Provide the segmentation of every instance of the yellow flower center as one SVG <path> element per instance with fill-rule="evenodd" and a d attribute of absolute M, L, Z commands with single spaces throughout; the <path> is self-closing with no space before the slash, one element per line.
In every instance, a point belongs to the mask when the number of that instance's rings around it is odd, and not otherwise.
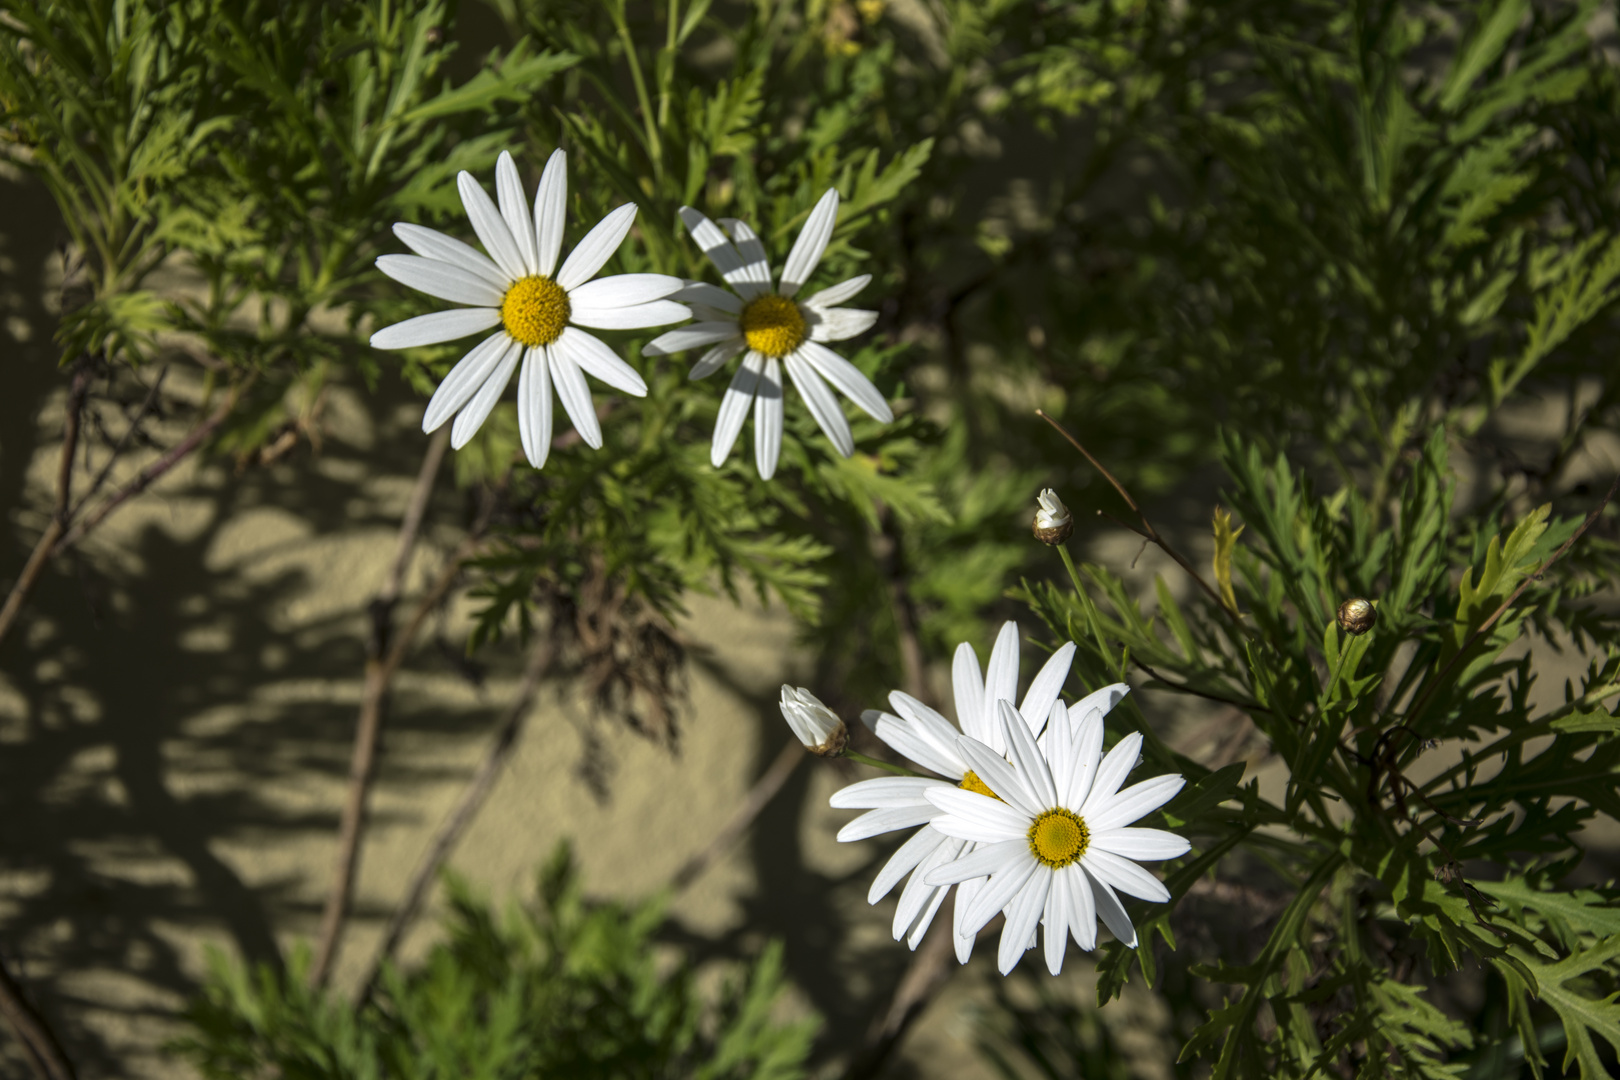
<path fill-rule="evenodd" d="M 548 277 L 528 276 L 514 282 L 501 300 L 500 315 L 504 328 L 512 338 L 529 347 L 547 345 L 557 340 L 567 325 L 572 310 L 566 291 Z"/>
<path fill-rule="evenodd" d="M 958 785 L 961 789 L 987 796 L 1002 801 L 974 771 L 967 770 Z"/>
<path fill-rule="evenodd" d="M 749 348 L 769 357 L 780 358 L 792 352 L 802 343 L 806 335 L 805 319 L 794 301 L 786 297 L 770 294 L 756 297 L 745 305 L 740 318 L 740 324 Z"/>
<path fill-rule="evenodd" d="M 1029 846 L 1032 854 L 1042 863 L 1055 869 L 1072 864 L 1084 854 L 1090 839 L 1089 829 L 1081 818 L 1067 809 L 1055 808 L 1045 812 L 1036 818 L 1028 833 Z"/>

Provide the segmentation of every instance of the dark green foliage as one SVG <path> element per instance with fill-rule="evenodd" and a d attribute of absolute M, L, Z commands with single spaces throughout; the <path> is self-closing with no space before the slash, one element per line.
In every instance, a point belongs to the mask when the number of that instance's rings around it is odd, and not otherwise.
<path fill-rule="evenodd" d="M 188 1013 L 195 1032 L 172 1047 L 209 1077 L 238 1080 L 273 1068 L 289 1080 L 471 1080 L 577 1077 L 583 1080 L 792 1080 L 802 1076 L 816 1022 L 777 1020 L 783 983 L 780 946 L 772 945 L 713 996 L 700 992 L 691 969 L 661 960 L 654 938 L 664 916 L 658 901 L 631 907 L 586 901 L 564 846 L 539 875 L 539 899 L 533 910 L 511 910 L 501 919 L 463 884 L 450 880 L 446 937 L 414 971 L 387 970 L 377 1000 L 357 1010 L 341 996 L 311 991 L 305 985 L 308 951 L 298 953 L 283 976 L 264 968 L 249 972 L 215 953 L 209 983 Z"/>

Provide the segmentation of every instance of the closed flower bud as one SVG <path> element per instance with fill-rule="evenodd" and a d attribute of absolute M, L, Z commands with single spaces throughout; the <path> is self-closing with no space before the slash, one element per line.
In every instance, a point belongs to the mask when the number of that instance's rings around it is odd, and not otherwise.
<path fill-rule="evenodd" d="M 825 757 L 837 757 L 843 754 L 848 742 L 848 731 L 843 721 L 805 688 L 794 688 L 784 684 L 781 691 L 781 708 L 783 715 L 798 738 L 812 752 Z"/>
<path fill-rule="evenodd" d="M 1052 489 L 1042 489 L 1038 496 L 1039 507 L 1033 523 L 1033 535 L 1047 545 L 1061 545 L 1073 532 L 1073 520 L 1069 511 Z"/>
<path fill-rule="evenodd" d="M 1377 620 L 1377 610 L 1371 602 L 1363 598 L 1353 598 L 1343 602 L 1339 607 L 1337 613 L 1337 622 L 1340 628 L 1351 635 L 1358 636 L 1372 629 Z"/>

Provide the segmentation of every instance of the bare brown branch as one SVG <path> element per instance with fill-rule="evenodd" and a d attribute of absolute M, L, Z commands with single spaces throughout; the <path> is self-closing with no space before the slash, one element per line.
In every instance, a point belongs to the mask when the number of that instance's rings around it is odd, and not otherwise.
<path fill-rule="evenodd" d="M 24 1048 L 37 1076 L 42 1080 L 75 1080 L 76 1074 L 73 1066 L 48 1022 L 28 1001 L 21 988 L 0 961 L 0 1014 L 6 1018 Z"/>
<path fill-rule="evenodd" d="M 370 997 L 383 964 L 397 948 L 405 932 L 420 910 L 432 881 L 492 791 L 506 761 L 515 745 L 538 691 L 541 680 L 553 661 L 556 650 L 555 640 L 549 633 L 542 633 L 532 648 L 518 691 L 496 731 L 494 740 L 457 805 L 442 823 L 412 875 L 401 903 L 396 909 L 363 979 L 357 1001 L 362 1007 Z"/>

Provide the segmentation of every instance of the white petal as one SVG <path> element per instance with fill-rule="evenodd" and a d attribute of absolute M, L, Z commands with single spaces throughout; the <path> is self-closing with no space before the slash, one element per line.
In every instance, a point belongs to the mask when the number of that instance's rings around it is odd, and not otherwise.
<path fill-rule="evenodd" d="M 978 878 L 960 883 L 956 889 L 953 916 L 953 936 L 956 955 L 960 964 L 966 964 L 970 958 L 977 932 L 977 928 L 969 930 L 966 925 L 966 917 L 979 892 L 987 882 L 988 878 Z"/>
<path fill-rule="evenodd" d="M 683 287 L 681 279 L 667 275 L 647 273 L 615 275 L 588 281 L 569 292 L 570 306 L 596 309 L 608 309 L 635 306 L 666 298 Z"/>
<path fill-rule="evenodd" d="M 1073 642 L 1068 642 L 1054 652 L 1033 680 L 1019 710 L 1032 732 L 1039 733 L 1045 726 L 1053 705 L 1057 701 L 1070 670 L 1076 647 Z"/>
<path fill-rule="evenodd" d="M 730 274 L 725 277 L 742 297 L 750 299 L 754 296 L 770 291 L 771 281 L 766 252 L 761 242 L 750 226 L 738 219 L 722 219 L 720 223 L 731 236 L 742 263 L 735 280 Z"/>
<path fill-rule="evenodd" d="M 1176 795 L 1185 785 L 1184 777 L 1174 774 L 1168 774 L 1138 783 L 1097 806 L 1086 818 L 1090 828 L 1104 831 L 1126 826 L 1163 805 Z"/>
<path fill-rule="evenodd" d="M 468 308 L 430 313 L 393 324 L 374 333 L 369 341 L 372 347 L 382 349 L 400 349 L 446 342 L 488 329 L 500 323 L 499 311 L 489 308 Z"/>
<path fill-rule="evenodd" d="M 837 841 L 848 842 L 860 840 L 894 830 L 928 823 L 939 812 L 931 806 L 905 806 L 875 809 L 861 815 L 845 825 L 837 835 Z"/>
<path fill-rule="evenodd" d="M 1020 637 L 1016 623 L 1010 620 L 1003 625 L 994 644 L 985 675 L 984 712 L 984 727 L 992 733 L 992 738 L 984 741 L 998 751 L 1002 749 L 998 701 L 1005 700 L 1016 704 L 1019 669 Z"/>
<path fill-rule="evenodd" d="M 1069 936 L 1069 921 L 1070 905 L 1066 890 L 1070 878 L 1060 870 L 1051 873 L 1050 890 L 1044 912 L 1045 922 L 1044 935 L 1045 957 L 1050 974 L 1056 976 L 1060 974 Z"/>
<path fill-rule="evenodd" d="M 1113 934 L 1128 947 L 1134 947 L 1137 943 L 1136 933 L 1121 903 L 1110 886 L 1084 867 L 1083 862 L 1080 866 L 1089 884 L 1098 916 Z"/>
<path fill-rule="evenodd" d="M 735 337 L 724 341 L 707 351 L 693 367 L 688 376 L 689 380 L 696 380 L 704 378 L 711 374 L 744 350 L 747 344 L 740 333 Z M 734 333 L 737 328 L 733 326 Z"/>
<path fill-rule="evenodd" d="M 982 843 L 995 843 L 1011 840 L 1026 841 L 1031 817 L 995 799 L 946 784 L 925 789 L 924 797 L 944 815 L 936 821 L 935 828 L 946 835 Z"/>
<path fill-rule="evenodd" d="M 556 275 L 555 282 L 570 294 L 595 275 L 616 251 L 629 231 L 636 214 L 636 206 L 631 202 L 617 208 L 602 219 L 573 250 Z"/>
<path fill-rule="evenodd" d="M 1092 830 L 1088 849 L 1104 851 L 1133 860 L 1162 860 L 1175 858 L 1187 853 L 1192 845 L 1186 838 L 1163 830 L 1148 828 L 1118 828 L 1106 830 Z"/>
<path fill-rule="evenodd" d="M 392 228 L 397 237 L 419 255 L 451 264 L 478 276 L 493 286 L 503 291 L 511 285 L 511 279 L 487 256 L 468 245 L 433 229 L 406 223 L 398 223 Z"/>
<path fill-rule="evenodd" d="M 882 713 L 874 729 L 876 736 L 908 759 L 940 775 L 960 779 L 964 772 L 959 757 L 953 748 L 948 752 L 934 744 L 922 727 Z"/>
<path fill-rule="evenodd" d="M 394 280 L 439 299 L 488 307 L 499 307 L 505 293 L 481 277 L 452 264 L 418 256 L 393 254 L 378 257 L 376 267 Z"/>
<path fill-rule="evenodd" d="M 965 733 L 982 742 L 989 742 L 993 736 L 985 722 L 984 697 L 984 685 L 978 659 L 971 645 L 965 642 L 958 644 L 953 660 L 952 673 L 954 697 L 958 720 Z"/>
<path fill-rule="evenodd" d="M 711 464 L 718 469 L 729 454 L 744 423 L 763 369 L 765 358 L 759 353 L 750 351 L 733 377 L 719 408 L 711 449 Z"/>
<path fill-rule="evenodd" d="M 502 151 L 496 166 L 496 186 L 500 212 L 515 242 L 526 269 L 530 275 L 539 273 L 533 221 L 530 216 L 521 179 L 509 152 Z"/>
<path fill-rule="evenodd" d="M 600 329 L 639 329 L 664 325 L 689 319 L 692 313 L 685 306 L 666 300 L 659 300 L 628 307 L 602 308 L 577 304 L 572 305 L 570 322 L 576 325 Z"/>
<path fill-rule="evenodd" d="M 1071 714 L 1078 718 L 1085 716 L 1094 709 L 1103 715 L 1109 712 L 1129 693 L 1129 687 L 1123 683 L 1115 683 L 1097 690 L 1083 698 L 1070 707 Z"/>
<path fill-rule="evenodd" d="M 902 691 L 896 690 L 889 694 L 890 705 L 912 725 L 912 729 L 921 733 L 945 758 L 953 763 L 953 769 L 946 774 L 959 780 L 966 770 L 956 751 L 956 742 L 960 733 L 950 722 L 930 707 Z"/>
<path fill-rule="evenodd" d="M 1119 892 L 1143 899 L 1158 902 L 1168 902 L 1172 897 L 1165 885 L 1136 863 L 1106 851 L 1089 849 L 1081 861 L 1087 871 Z"/>
<path fill-rule="evenodd" d="M 871 328 L 878 319 L 878 312 L 847 308 L 835 308 L 821 311 L 810 310 L 807 314 L 810 340 L 818 342 L 839 341 L 854 337 Z"/>
<path fill-rule="evenodd" d="M 460 410 L 485 382 L 498 365 L 511 341 L 504 331 L 489 336 L 466 354 L 452 369 L 436 390 L 429 402 L 423 418 L 423 431 L 430 434 Z"/>
<path fill-rule="evenodd" d="M 804 341 L 799 348 L 797 353 L 814 365 L 817 371 L 867 414 L 886 424 L 894 419 L 888 404 L 870 380 L 847 360 L 815 341 Z"/>
<path fill-rule="evenodd" d="M 847 458 L 853 454 L 854 444 L 848 424 L 835 397 L 811 365 L 804 361 L 801 349 L 787 357 L 787 371 L 821 429 L 841 456 Z"/>
<path fill-rule="evenodd" d="M 734 275 L 740 275 L 743 264 L 741 257 L 722 231 L 704 215 L 692 208 L 683 206 L 678 212 L 693 238 L 725 279 L 734 285 Z M 756 290 L 745 294 L 750 298 L 757 294 Z M 740 303 L 737 310 L 741 310 Z"/>
<path fill-rule="evenodd" d="M 534 206 L 534 218 L 538 273 L 549 278 L 555 269 L 565 229 L 566 183 L 566 153 L 558 148 L 549 158 L 537 190 Z"/>
<path fill-rule="evenodd" d="M 966 736 L 958 738 L 957 749 L 964 761 L 991 790 L 1007 804 L 1025 815 L 1025 826 L 1043 811 L 1052 807 L 1035 796 L 1022 776 L 998 753 L 985 744 Z"/>
<path fill-rule="evenodd" d="M 1057 871 L 1058 875 L 1064 878 L 1064 893 L 1069 905 L 1069 929 L 1081 950 L 1090 951 L 1096 947 L 1097 912 L 1095 899 L 1090 880 L 1078 864 L 1072 864 Z"/>
<path fill-rule="evenodd" d="M 546 347 L 528 349 L 524 356 L 518 387 L 518 411 L 521 442 L 526 456 L 531 465 L 537 469 L 543 467 L 549 454 L 552 435 L 552 395 Z"/>
<path fill-rule="evenodd" d="M 602 435 L 588 386 L 580 368 L 569 351 L 558 349 L 554 345 L 548 352 L 552 379 L 558 396 L 574 427 L 585 443 L 593 449 L 602 447 Z"/>
<path fill-rule="evenodd" d="M 831 237 L 837 218 L 839 197 L 836 189 L 829 189 L 813 208 L 790 253 L 783 270 L 779 293 L 791 298 L 808 279 L 818 263 Z"/>
<path fill-rule="evenodd" d="M 1050 766 L 1059 803 L 1066 806 L 1065 800 L 1077 763 L 1074 758 L 1071 726 L 1068 713 L 1061 700 L 1054 700 L 1048 713 L 1048 720 L 1040 740 L 1042 752 Z"/>
<path fill-rule="evenodd" d="M 1008 907 L 1006 922 L 1002 931 L 998 952 L 998 968 L 1006 976 L 1022 957 L 1043 913 L 1048 898 L 1052 874 L 1049 869 L 1042 867 L 1031 876 L 1027 883 L 1013 898 Z"/>
<path fill-rule="evenodd" d="M 871 274 L 863 274 L 819 291 L 802 302 L 803 306 L 813 309 L 825 310 L 833 307 L 857 295 L 873 279 Z"/>
<path fill-rule="evenodd" d="M 975 934 L 999 912 L 1006 908 L 1038 870 L 1045 870 L 1028 851 L 1027 844 L 1022 851 L 1013 850 L 1009 853 L 1012 860 L 1009 866 L 992 876 L 987 884 L 981 889 L 965 919 L 965 927 L 972 929 Z"/>
<path fill-rule="evenodd" d="M 1036 745 L 1034 737 L 1022 717 L 1008 701 L 997 702 L 1000 711 L 1010 759 L 1033 797 L 1040 807 L 1051 809 L 1057 805 L 1058 799 L 1050 768 Z"/>
<path fill-rule="evenodd" d="M 769 357 L 756 391 L 755 404 L 755 454 L 757 471 L 762 479 L 772 479 L 778 463 L 784 427 L 784 408 L 781 367 L 776 359 Z"/>
<path fill-rule="evenodd" d="M 1094 811 L 1100 810 L 1114 798 L 1130 770 L 1134 768 L 1139 754 L 1142 738 L 1140 733 L 1132 732 L 1120 740 L 1101 762 L 1089 793 L 1079 812 L 1089 817 Z M 1129 824 L 1129 821 L 1118 821 L 1115 825 Z"/>
<path fill-rule="evenodd" d="M 915 951 L 948 893 L 950 889 L 934 889 L 932 897 L 928 905 L 919 917 L 905 941 L 911 950 Z"/>
<path fill-rule="evenodd" d="M 868 809 L 901 806 L 929 805 L 924 792 L 930 786 L 952 787 L 947 781 L 921 777 L 887 776 L 858 782 L 840 789 L 829 798 L 829 805 L 834 808 L 847 809 Z"/>
<path fill-rule="evenodd" d="M 957 843 L 948 839 L 928 825 L 923 825 L 894 853 L 873 881 L 867 897 L 869 904 L 875 904 L 920 863 L 941 846 Z"/>
<path fill-rule="evenodd" d="M 743 309 L 743 301 L 734 294 L 711 284 L 689 280 L 680 290 L 668 297 L 678 302 L 696 304 L 717 309 L 732 315 L 739 315 Z"/>
<path fill-rule="evenodd" d="M 648 388 L 641 376 L 623 359 L 597 338 L 574 327 L 566 327 L 551 348 L 564 351 L 584 371 L 610 386 L 632 396 L 644 397 Z"/>
<path fill-rule="evenodd" d="M 508 338 L 498 364 L 478 390 L 456 416 L 451 433 L 451 447 L 458 450 L 465 446 L 476 433 L 496 404 L 508 383 L 522 353 L 524 347 Z"/>
<path fill-rule="evenodd" d="M 962 846 L 961 841 L 945 840 L 925 857 L 911 876 L 899 900 L 892 925 L 893 935 L 897 940 L 912 929 L 919 918 L 931 919 L 947 889 L 932 886 L 926 883 L 926 876 L 939 866 L 953 859 Z M 925 826 L 919 832 L 926 831 L 929 827 Z"/>
<path fill-rule="evenodd" d="M 741 346 L 743 340 L 736 322 L 698 322 L 666 332 L 642 348 L 643 355 L 652 356 L 666 355 L 720 342 L 735 340 Z"/>
<path fill-rule="evenodd" d="M 931 870 L 927 876 L 928 883 L 935 885 L 947 886 L 977 878 L 983 878 L 1012 866 L 1019 860 L 1021 844 L 1027 855 L 1027 845 L 1023 840 L 1013 839 L 985 843 L 981 842 L 974 850 L 938 867 Z"/>
<path fill-rule="evenodd" d="M 473 227 L 486 250 L 503 272 L 513 281 L 526 276 L 526 268 L 520 252 L 504 220 L 487 194 L 467 171 L 458 173 L 458 191 Z"/>
<path fill-rule="evenodd" d="M 1084 805 L 1092 787 L 1096 773 L 1101 762 L 1104 727 L 1101 712 L 1093 710 L 1083 716 L 1075 730 L 1071 743 L 1073 764 L 1073 771 L 1069 779 L 1063 805 L 1078 812 Z M 1069 710 L 1071 721 L 1078 714 L 1073 710 Z"/>

